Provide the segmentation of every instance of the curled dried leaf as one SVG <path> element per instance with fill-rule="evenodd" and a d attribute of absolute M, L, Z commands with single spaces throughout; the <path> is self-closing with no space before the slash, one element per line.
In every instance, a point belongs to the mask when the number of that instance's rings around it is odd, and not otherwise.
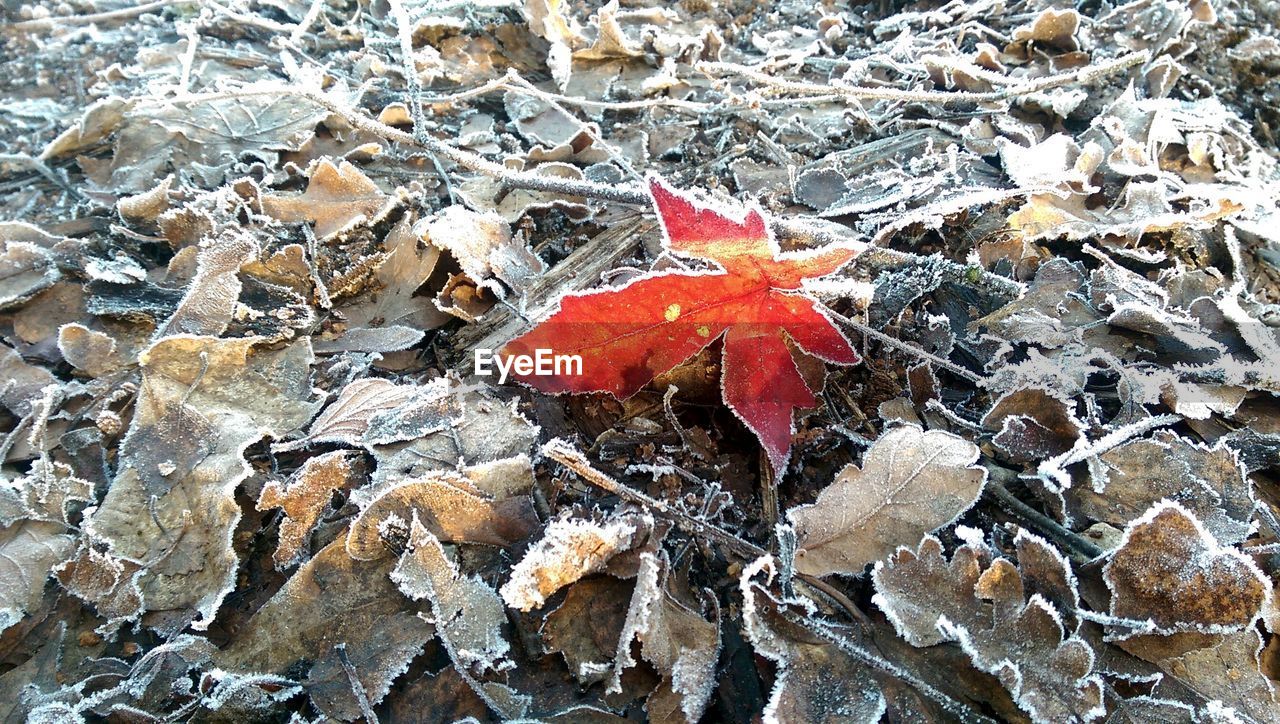
<path fill-rule="evenodd" d="M 543 538 L 533 545 L 512 570 L 510 579 L 499 590 L 507 606 L 528 612 L 543 605 L 548 597 L 563 587 L 588 575 L 602 570 L 612 557 L 633 547 L 653 524 L 649 519 L 638 516 L 623 516 L 599 523 L 578 519 L 558 519 L 547 525 Z"/>

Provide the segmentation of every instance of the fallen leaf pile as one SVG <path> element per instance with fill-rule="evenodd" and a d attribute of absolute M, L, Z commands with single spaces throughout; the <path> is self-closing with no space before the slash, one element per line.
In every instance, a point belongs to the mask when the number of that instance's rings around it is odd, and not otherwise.
<path fill-rule="evenodd" d="M 1280 12 L 1260 0 L 846 3 L 248 0 L 135 3 L 39 0 L 6 5 L 0 124 L 0 722 L 222 722 L 1280 722 L 1280 85 Z M 544 353 L 580 361 L 547 373 L 513 365 Z"/>

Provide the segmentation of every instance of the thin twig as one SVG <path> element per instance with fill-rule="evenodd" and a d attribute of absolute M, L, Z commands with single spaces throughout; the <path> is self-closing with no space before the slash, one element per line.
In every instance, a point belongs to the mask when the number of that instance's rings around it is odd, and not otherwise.
<path fill-rule="evenodd" d="M 977 384 L 984 382 L 984 378 L 967 369 L 938 356 L 858 322 L 836 312 L 824 306 L 824 311 L 828 316 L 857 331 L 873 338 L 893 348 L 928 361 L 952 372 L 958 376 Z"/>
<path fill-rule="evenodd" d="M 1058 87 L 1073 84 L 1088 84 L 1145 62 L 1150 55 L 1145 50 L 1125 55 L 1105 63 L 1090 66 L 1069 72 L 1042 77 L 989 92 L 943 91 L 917 91 L 886 87 L 846 86 L 793 81 L 776 77 L 744 65 L 719 62 L 706 62 L 696 65 L 697 69 L 713 74 L 732 74 L 742 76 L 774 90 L 801 95 L 825 95 L 836 94 L 848 99 L 889 100 L 894 101 L 948 104 L 1004 101 Z"/>
<path fill-rule="evenodd" d="M 542 445 L 542 453 L 570 470 L 589 483 L 607 492 L 652 511 L 668 519 L 689 533 L 701 534 L 720 543 L 744 558 L 751 560 L 767 554 L 764 549 L 710 523 L 698 519 L 672 507 L 665 501 L 655 499 L 620 482 L 593 467 L 588 459 L 579 451 L 564 440 L 557 438 Z"/>
<path fill-rule="evenodd" d="M 8 29 L 24 31 L 36 31 L 53 30 L 68 27 L 96 24 L 131 18 L 175 5 L 196 5 L 195 0 L 158 0 L 137 6 L 90 14 L 42 18 L 23 21 L 6 25 Z"/>
<path fill-rule="evenodd" d="M 334 648 L 343 669 L 348 677 L 352 691 L 362 714 L 368 724 L 378 724 L 378 719 L 371 705 L 366 692 L 346 651 L 346 643 L 339 643 Z"/>
<path fill-rule="evenodd" d="M 1099 547 L 1066 528 L 1053 519 L 1029 506 L 1015 496 L 1005 487 L 1005 483 L 1017 480 L 1017 473 L 997 465 L 989 461 L 984 461 L 990 476 L 983 490 L 983 496 L 1000 505 L 1016 517 L 1034 526 L 1037 532 L 1041 533 L 1087 560 L 1092 560 L 1106 552 Z"/>

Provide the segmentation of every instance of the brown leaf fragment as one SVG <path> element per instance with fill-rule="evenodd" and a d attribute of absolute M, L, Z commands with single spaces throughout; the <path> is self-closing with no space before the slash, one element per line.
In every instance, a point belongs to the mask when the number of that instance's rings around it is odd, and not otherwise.
<path fill-rule="evenodd" d="M 412 599 L 430 601 L 436 630 L 454 663 L 462 671 L 500 671 L 510 646 L 501 629 L 507 620 L 502 602 L 493 588 L 477 577 L 463 575 L 447 554 L 440 542 L 416 517 L 412 521 L 408 548 L 390 574 L 392 579 L 403 593 Z"/>
<path fill-rule="evenodd" d="M 533 545 L 513 568 L 509 579 L 499 590 L 507 606 L 526 612 L 542 606 L 550 595 L 585 576 L 601 571 L 612 557 L 633 547 L 653 524 L 649 519 L 629 514 L 599 523 L 581 519 L 560 518 L 547 525 L 543 538 Z"/>
<path fill-rule="evenodd" d="M 351 330 L 374 329 L 406 330 L 418 334 L 408 347 L 422 337 L 422 331 L 437 328 L 452 318 L 438 309 L 429 296 L 415 294 L 435 271 L 442 252 L 438 247 L 424 242 L 421 235 L 416 231 L 412 213 L 407 213 L 388 233 L 382 244 L 384 253 L 378 261 L 373 277 L 376 286 L 358 296 L 341 309 Z"/>
<path fill-rule="evenodd" d="M 528 537 L 539 525 L 530 495 L 522 495 L 494 500 L 484 496 L 462 475 L 441 472 L 433 476 L 399 482 L 376 494 L 352 523 L 347 539 L 347 550 L 355 559 L 364 560 L 379 556 L 384 547 L 384 526 L 397 525 L 407 531 L 408 522 L 416 519 L 435 536 L 446 542 L 468 542 L 507 547 Z"/>
<path fill-rule="evenodd" d="M 44 594 L 45 583 L 53 567 L 62 562 L 73 551 L 74 541 L 64 526 L 57 523 L 31 520 L 24 520 L 0 529 L 0 632 L 19 622 L 26 613 L 38 607 Z"/>
<path fill-rule="evenodd" d="M 345 645 L 345 652 L 370 703 L 375 704 L 383 699 L 393 682 L 434 635 L 434 628 L 416 615 L 417 607 L 399 593 L 389 576 L 396 560 L 388 555 L 372 561 L 356 561 L 348 556 L 340 539 L 318 552 L 251 618 L 246 626 L 216 659 L 219 666 L 232 672 L 283 673 L 313 661 L 305 688 L 320 711 L 339 719 L 353 722 L 362 714 L 335 646 Z"/>
<path fill-rule="evenodd" d="M 160 215 L 170 208 L 169 193 L 172 189 L 174 177 L 171 173 L 152 188 L 142 193 L 120 198 L 115 205 L 122 219 L 138 222 L 154 223 Z"/>
<path fill-rule="evenodd" d="M 302 425 L 313 413 L 310 379 L 311 351 L 306 340 L 276 350 L 257 348 L 256 338 L 228 339 L 179 335 L 162 338 L 141 354 L 142 379 L 132 424 L 120 448 L 118 471 L 103 501 L 84 522 L 86 530 L 109 546 L 112 556 L 144 563 L 146 570 L 138 579 L 147 611 L 175 611 L 180 623 L 191 617 L 197 630 L 209 624 L 223 597 L 234 586 L 237 557 L 229 544 L 241 511 L 234 497 L 235 488 L 250 472 L 243 450 L 264 436 L 280 437 Z"/>
<path fill-rule="evenodd" d="M 78 322 L 62 325 L 58 333 L 58 347 L 67 362 L 90 377 L 98 378 L 112 373 L 129 363 L 121 354 L 115 339 L 106 333 L 90 329 Z"/>
<path fill-rule="evenodd" d="M 1013 32 L 1013 38 L 1016 43 L 1029 44 L 1033 42 L 1061 51 L 1073 51 L 1078 49 L 1079 45 L 1074 36 L 1079 25 L 1080 17 L 1076 11 L 1071 9 L 1061 10 L 1049 8 L 1040 13 L 1030 24 L 1017 28 Z"/>
<path fill-rule="evenodd" d="M 261 203 L 265 213 L 283 222 L 313 222 L 316 237 L 322 242 L 362 224 L 371 224 L 383 218 L 395 205 L 395 198 L 386 194 L 358 168 L 346 160 L 339 160 L 337 164 L 328 159 L 319 159 L 310 170 L 306 192 L 296 196 L 273 194 L 262 195 Z"/>
<path fill-rule="evenodd" d="M 280 525 L 279 543 L 273 557 L 277 570 L 283 570 L 302 560 L 307 554 L 306 548 L 311 532 L 329 503 L 335 491 L 351 485 L 357 476 L 357 457 L 349 451 L 332 451 L 308 459 L 288 481 L 272 480 L 263 487 L 256 505 L 258 511 L 281 508 L 285 516 Z"/>
<path fill-rule="evenodd" d="M 814 504 L 791 509 L 788 515 L 798 534 L 797 571 L 822 577 L 833 573 L 860 574 L 865 565 L 885 557 L 898 547 L 919 540 L 922 535 L 952 522 L 976 502 L 986 481 L 987 470 L 974 464 L 980 455 L 977 446 L 948 432 L 923 430 L 917 425 L 902 425 L 885 432 L 867 452 L 861 470 L 852 464 L 841 471 L 831 485 L 821 491 Z"/>
<path fill-rule="evenodd" d="M 1067 402 L 1044 389 L 1028 388 L 1009 393 L 999 399 L 981 421 L 983 428 L 996 433 L 993 441 L 1008 457 L 1011 462 L 1020 463 L 1032 462 L 1064 453 L 1072 449 L 1085 426 L 1072 412 Z"/>
<path fill-rule="evenodd" d="M 99 615 L 107 619 L 107 623 L 99 630 L 111 630 L 121 623 L 135 619 L 143 613 L 142 594 L 138 587 L 136 578 L 142 567 L 136 563 L 116 558 L 101 552 L 91 545 L 82 545 L 74 556 L 54 568 L 53 573 L 61 585 L 69 592 L 94 606 Z"/>
<path fill-rule="evenodd" d="M 814 612 L 804 599 L 782 601 L 759 580 L 763 572 L 770 581 L 775 575 L 773 559 L 762 557 L 745 568 L 738 583 L 744 600 L 743 614 L 744 627 L 756 652 L 777 663 L 779 672 L 763 714 L 765 722 L 812 722 L 816 724 L 872 724 L 880 721 L 887 707 L 884 695 L 866 667 L 831 644 L 807 634 L 781 617 L 779 610 L 788 605 L 797 605 Z"/>
<path fill-rule="evenodd" d="M 61 274 L 50 251 L 36 244 L 21 241 L 0 239 L 0 310 L 26 301 L 39 292 L 51 286 L 61 278 Z"/>
<path fill-rule="evenodd" d="M 335 442 L 350 445 L 358 445 L 367 430 L 371 419 L 377 414 L 391 410 L 411 398 L 415 391 L 413 386 L 398 385 L 382 378 L 363 378 L 351 382 L 344 387 L 336 400 L 329 404 L 312 423 L 305 438 L 298 442 L 281 445 L 277 449 L 287 449 L 307 444 Z"/>
<path fill-rule="evenodd" d="M 572 57 L 576 60 L 605 60 L 617 58 L 633 58 L 643 56 L 644 52 L 639 48 L 624 33 L 616 17 L 618 10 L 617 0 L 613 0 L 597 11 L 595 18 L 599 33 L 590 48 L 575 51 Z"/>
<path fill-rule="evenodd" d="M 1122 527 L 1149 510 L 1151 506 L 1163 499 L 1175 500 L 1204 523 L 1218 541 L 1226 545 L 1239 543 L 1248 535 L 1255 505 L 1249 482 L 1235 452 L 1225 445 L 1210 447 L 1198 444 L 1169 431 L 1158 431 L 1148 439 L 1130 441 L 1099 456 L 1101 475 L 1094 475 L 1092 487 L 1074 486 L 1065 493 L 1074 510 L 1091 519 Z"/>
<path fill-rule="evenodd" d="M 1254 628 L 1226 635 L 1217 644 L 1154 661 L 1160 668 L 1205 698 L 1227 709 L 1217 721 L 1239 721 L 1239 715 L 1260 723 L 1273 724 L 1280 721 L 1280 696 L 1275 683 L 1260 670 L 1261 635 Z"/>
<path fill-rule="evenodd" d="M 569 585 L 564 599 L 558 607 L 547 615 L 541 628 L 542 639 L 549 649 L 560 653 L 579 683 L 585 686 L 603 680 L 612 673 L 612 661 L 617 652 L 622 629 L 629 610 L 632 584 L 610 576 L 597 576 L 583 579 Z"/>
<path fill-rule="evenodd" d="M 232 320 L 242 287 L 239 271 L 242 265 L 255 259 L 260 251 L 256 239 L 244 232 L 230 229 L 201 244 L 197 262 L 197 271 L 173 315 L 156 332 L 155 339 L 176 334 L 201 334 L 215 336 L 222 334 Z"/>
<path fill-rule="evenodd" d="M 1104 714 L 1101 677 L 1093 672 L 1094 652 L 1083 639 L 1064 630 L 1060 612 L 1042 595 L 1035 592 L 1027 599 L 1021 572 L 1007 559 L 998 559 L 983 568 L 981 552 L 968 545 L 961 546 L 948 563 L 939 539 L 927 535 L 916 550 L 901 549 L 886 562 L 877 563 L 872 575 L 876 591 L 872 601 L 884 611 L 901 637 L 918 648 L 956 640 L 979 670 L 995 675 L 1012 695 L 1016 703 L 1036 721 L 1090 721 Z"/>
<path fill-rule="evenodd" d="M 624 669 L 636 664 L 631 655 L 632 641 L 641 641 L 641 654 L 665 679 L 650 699 L 649 707 L 659 704 L 653 697 L 664 698 L 668 692 L 678 698 L 679 708 L 685 720 L 692 723 L 700 720 L 716 684 L 716 665 L 720 652 L 719 622 L 710 622 L 677 601 L 667 590 L 665 556 L 646 551 L 641 553 L 636 583 L 618 644 L 610 690 L 616 693 L 622 691 L 621 677 Z"/>
<path fill-rule="evenodd" d="M 30 414 L 43 389 L 50 384 L 57 384 L 56 378 L 46 369 L 30 364 L 23 360 L 20 354 L 8 346 L 0 345 L 0 376 L 5 382 L 0 384 L 0 404 L 16 415 L 23 416 Z"/>
<path fill-rule="evenodd" d="M 1130 523 L 1120 544 L 1103 570 L 1103 577 L 1111 593 L 1110 611 L 1113 616 L 1150 621 L 1156 632 L 1165 634 L 1183 631 L 1218 633 L 1240 630 L 1256 621 L 1270 594 L 1270 583 L 1249 557 L 1230 547 L 1221 546 L 1192 513 L 1176 502 L 1166 500 L 1155 504 L 1144 515 Z"/>
<path fill-rule="evenodd" d="M 426 234 L 433 244 L 448 251 L 457 260 L 463 271 L 472 281 L 503 298 L 505 292 L 499 281 L 519 293 L 531 286 L 545 270 L 545 265 L 518 236 L 513 236 L 508 222 L 494 212 L 480 213 L 455 204 L 446 208 L 425 224 Z"/>

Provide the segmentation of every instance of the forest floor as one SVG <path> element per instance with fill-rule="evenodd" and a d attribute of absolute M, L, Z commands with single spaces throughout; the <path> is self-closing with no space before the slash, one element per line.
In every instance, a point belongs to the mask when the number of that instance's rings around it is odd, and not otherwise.
<path fill-rule="evenodd" d="M 1280 722 L 1280 3 L 1270 0 L 844 2 L 473 0 L 5 0 L 0 105 L 0 721 L 1086 722 Z M 550 354 L 567 369 L 520 368 L 518 353 Z"/>

